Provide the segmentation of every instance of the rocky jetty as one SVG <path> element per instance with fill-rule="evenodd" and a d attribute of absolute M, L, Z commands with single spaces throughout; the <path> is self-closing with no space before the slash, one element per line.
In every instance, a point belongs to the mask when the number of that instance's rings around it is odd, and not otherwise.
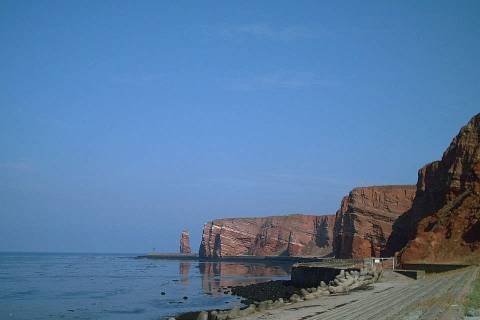
<path fill-rule="evenodd" d="M 182 231 L 180 239 L 180 253 L 183 254 L 190 254 L 192 253 L 190 245 L 190 238 L 189 233 L 187 230 L 183 230 L 185 231 Z"/>
<path fill-rule="evenodd" d="M 312 215 L 293 214 L 284 216 L 275 216 L 256 218 L 236 218 L 215 220 L 205 224 L 199 253 L 200 257 L 218 257 L 247 255 L 266 256 L 326 256 L 332 254 L 334 215 L 326 215 L 322 216 Z"/>
<path fill-rule="evenodd" d="M 399 216 L 410 210 L 415 195 L 416 187 L 413 185 L 394 185 L 390 186 L 379 186 L 355 188 L 342 200 L 340 209 L 337 211 L 334 230 L 334 242 L 333 247 L 335 258 L 350 258 L 379 257 L 384 250 L 388 239 L 392 231 L 392 226 Z"/>
<path fill-rule="evenodd" d="M 399 257 L 403 263 L 480 263 L 480 114 L 476 114 L 461 130 L 444 153 L 442 159 L 431 163 L 419 170 L 416 194 L 412 209 L 395 222 L 391 238 L 390 237 L 386 251 L 389 255 L 399 251 Z"/>

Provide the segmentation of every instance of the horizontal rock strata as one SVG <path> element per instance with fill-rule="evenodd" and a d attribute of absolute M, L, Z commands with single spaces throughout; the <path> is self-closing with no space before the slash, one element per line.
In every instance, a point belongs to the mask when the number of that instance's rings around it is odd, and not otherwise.
<path fill-rule="evenodd" d="M 322 216 L 294 214 L 283 216 L 275 216 L 256 218 L 236 218 L 215 220 L 205 224 L 199 253 L 200 257 L 218 257 L 247 255 L 266 256 L 326 256 L 332 253 L 334 215 L 326 215 Z"/>
<path fill-rule="evenodd" d="M 191 254 L 190 239 L 189 233 L 187 230 L 183 230 L 185 231 L 182 231 L 180 239 L 180 253 L 183 254 Z"/>
<path fill-rule="evenodd" d="M 394 185 L 392 186 L 384 186 L 362 187 L 353 189 L 348 196 L 343 198 L 340 209 L 337 211 L 334 230 L 334 253 L 336 258 L 352 258 L 375 257 L 381 256 L 392 230 L 392 225 L 399 217 L 410 209 L 415 195 L 416 187 L 412 185 Z"/>

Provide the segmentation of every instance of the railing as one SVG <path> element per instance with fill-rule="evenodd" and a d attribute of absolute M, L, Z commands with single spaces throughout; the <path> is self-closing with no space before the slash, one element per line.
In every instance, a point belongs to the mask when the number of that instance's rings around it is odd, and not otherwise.
<path fill-rule="evenodd" d="M 395 270 L 396 266 L 396 261 L 395 257 L 384 257 L 380 258 L 372 257 L 373 258 L 369 258 L 365 259 L 373 269 L 390 269 Z"/>

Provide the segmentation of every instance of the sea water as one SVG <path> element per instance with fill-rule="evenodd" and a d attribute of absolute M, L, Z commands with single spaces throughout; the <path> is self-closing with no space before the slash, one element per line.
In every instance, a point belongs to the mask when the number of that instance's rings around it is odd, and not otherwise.
<path fill-rule="evenodd" d="M 224 309 L 241 305 L 240 298 L 223 293 L 223 287 L 288 278 L 288 266 L 254 263 L 237 263 L 135 259 L 135 255 L 113 254 L 52 254 L 0 253 L 0 319 L 118 319 L 164 319 L 183 312 L 210 309 Z"/>

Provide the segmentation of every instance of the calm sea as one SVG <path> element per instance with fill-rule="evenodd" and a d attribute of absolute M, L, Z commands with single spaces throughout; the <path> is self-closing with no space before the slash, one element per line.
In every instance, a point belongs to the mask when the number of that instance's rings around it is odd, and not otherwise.
<path fill-rule="evenodd" d="M 267 265 L 256 263 L 214 263 L 135 259 L 133 255 L 103 254 L 46 254 L 0 253 L 0 319 L 117 319 L 162 319 L 182 312 L 217 308 L 224 309 L 240 304 L 239 299 L 222 293 L 220 287 L 266 281 L 272 279 L 288 279 L 288 266 Z"/>

